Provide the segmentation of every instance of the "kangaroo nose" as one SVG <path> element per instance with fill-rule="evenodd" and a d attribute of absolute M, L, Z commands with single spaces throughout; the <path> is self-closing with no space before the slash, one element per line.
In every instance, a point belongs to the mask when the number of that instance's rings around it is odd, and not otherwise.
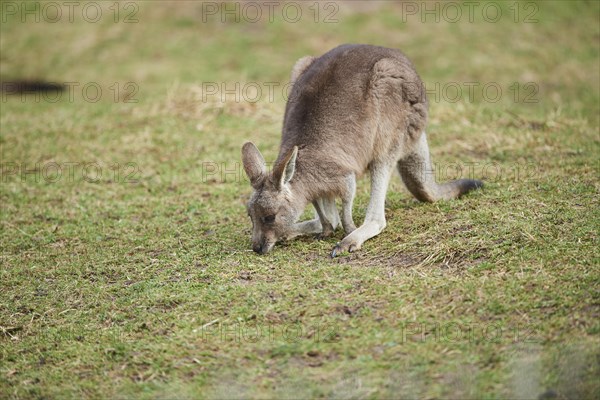
<path fill-rule="evenodd" d="M 253 245 L 253 251 L 259 254 L 265 254 L 269 252 L 272 246 L 267 242 L 266 243 L 254 244 Z"/>

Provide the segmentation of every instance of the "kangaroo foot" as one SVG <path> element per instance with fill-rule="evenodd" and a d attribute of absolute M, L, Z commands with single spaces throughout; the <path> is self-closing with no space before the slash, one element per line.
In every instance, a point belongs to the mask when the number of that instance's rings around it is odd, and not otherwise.
<path fill-rule="evenodd" d="M 359 243 L 353 240 L 345 240 L 349 238 L 347 236 L 342 242 L 338 242 L 331 252 L 331 258 L 334 258 L 339 255 L 345 252 L 353 252 L 360 249 L 361 247 L 361 243 Z"/>

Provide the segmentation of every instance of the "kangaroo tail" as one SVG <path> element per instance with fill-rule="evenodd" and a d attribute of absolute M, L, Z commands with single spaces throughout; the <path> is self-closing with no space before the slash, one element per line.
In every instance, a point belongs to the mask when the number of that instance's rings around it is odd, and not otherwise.
<path fill-rule="evenodd" d="M 461 179 L 439 184 L 435 180 L 434 171 L 431 165 L 425 132 L 420 137 L 415 149 L 410 154 L 399 161 L 397 165 L 398 170 L 408 190 L 419 200 L 425 202 L 434 202 L 440 200 L 447 200 L 457 198 L 470 191 L 476 189 L 483 187 L 483 182 L 471 179 Z"/>

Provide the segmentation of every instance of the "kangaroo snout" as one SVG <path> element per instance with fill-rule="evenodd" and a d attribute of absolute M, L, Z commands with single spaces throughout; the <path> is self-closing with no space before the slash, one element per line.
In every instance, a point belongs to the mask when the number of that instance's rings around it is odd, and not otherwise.
<path fill-rule="evenodd" d="M 260 254 L 265 254 L 271 251 L 277 241 L 277 238 L 272 231 L 265 229 L 259 224 L 255 224 L 255 230 L 252 239 L 252 248 L 255 253 Z"/>
<path fill-rule="evenodd" d="M 269 252 L 273 247 L 273 244 L 269 243 L 265 241 L 266 242 L 254 243 L 252 247 L 254 252 L 258 254 L 265 254 Z"/>

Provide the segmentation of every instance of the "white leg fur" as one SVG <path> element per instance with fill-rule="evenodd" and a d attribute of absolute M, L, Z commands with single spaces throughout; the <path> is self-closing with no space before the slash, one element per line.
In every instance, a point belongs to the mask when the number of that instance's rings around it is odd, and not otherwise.
<path fill-rule="evenodd" d="M 336 199 L 332 198 L 330 199 L 326 199 L 324 205 L 325 205 L 326 213 L 328 216 L 332 224 L 334 231 L 339 225 L 340 227 L 340 216 L 338 210 L 336 206 L 335 200 Z"/>
<path fill-rule="evenodd" d="M 353 173 L 346 178 L 347 186 L 347 190 L 345 194 L 342 198 L 342 211 L 341 222 L 344 230 L 347 235 L 354 231 L 356 227 L 353 220 L 352 212 L 353 202 L 356 190 L 356 181 Z"/>
<path fill-rule="evenodd" d="M 313 204 L 320 220 L 322 228 L 321 237 L 322 238 L 328 237 L 332 235 L 339 224 L 340 221 L 339 214 L 335 205 L 335 200 L 331 198 L 321 198 L 314 201 Z"/>
<path fill-rule="evenodd" d="M 358 228 L 344 238 L 333 250 L 331 255 L 334 257 L 339 253 L 346 251 L 351 252 L 360 249 L 363 243 L 367 240 L 379 234 L 386 227 L 385 212 L 385 199 L 389 182 L 395 162 L 390 165 L 389 163 L 383 163 L 373 164 L 371 171 L 371 190 L 370 199 L 366 214 L 364 223 Z"/>

